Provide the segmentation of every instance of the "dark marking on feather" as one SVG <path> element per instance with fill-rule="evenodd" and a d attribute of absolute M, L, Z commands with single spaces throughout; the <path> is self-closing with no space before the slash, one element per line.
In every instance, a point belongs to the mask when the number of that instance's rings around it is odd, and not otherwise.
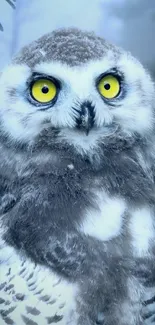
<path fill-rule="evenodd" d="M 49 302 L 48 303 L 48 304 L 53 305 L 55 302 L 56 304 L 56 299 L 54 299 Z"/>
<path fill-rule="evenodd" d="M 22 318 L 25 324 L 28 325 L 39 325 L 37 323 L 27 317 L 23 315 L 22 314 Z"/>
<path fill-rule="evenodd" d="M 154 309 L 153 311 L 149 311 L 148 313 L 143 316 L 144 321 L 145 320 L 152 317 L 152 315 L 153 317 L 155 313 Z"/>
<path fill-rule="evenodd" d="M 8 291 L 14 288 L 14 286 L 15 285 L 12 284 L 8 285 L 5 289 L 5 291 Z"/>
<path fill-rule="evenodd" d="M 24 300 L 25 296 L 25 295 L 21 293 L 17 293 L 15 296 L 16 299 L 22 301 Z"/>
<path fill-rule="evenodd" d="M 54 285 L 53 283 L 53 287 L 56 287 L 58 285 L 60 285 L 58 284 L 62 281 L 61 280 L 60 278 Z"/>
<path fill-rule="evenodd" d="M 41 289 L 34 294 L 39 295 L 43 292 L 43 289 Z"/>
<path fill-rule="evenodd" d="M 0 290 L 4 289 L 5 285 L 6 287 L 6 282 L 2 283 L 0 285 Z"/>
<path fill-rule="evenodd" d="M 14 325 L 14 321 L 9 317 L 2 317 L 5 323 L 9 325 Z"/>
<path fill-rule="evenodd" d="M 57 323 L 63 319 L 63 316 L 56 315 L 52 317 L 47 317 L 46 320 L 47 318 L 47 322 L 48 324 Z"/>
<path fill-rule="evenodd" d="M 6 306 L 8 306 L 12 303 L 8 300 L 6 300 L 5 303 Z"/>
<path fill-rule="evenodd" d="M 32 280 L 33 275 L 32 271 L 27 279 L 28 282 L 31 278 Z"/>
<path fill-rule="evenodd" d="M 5 310 L 1 310 L 1 315 L 4 317 L 8 316 L 8 315 L 16 309 L 16 307 L 10 307 L 9 309 Z"/>
<path fill-rule="evenodd" d="M 6 0 L 6 1 L 12 8 L 13 9 L 17 8 L 15 6 L 15 4 L 13 4 L 10 0 Z"/>
<path fill-rule="evenodd" d="M 19 275 L 22 275 L 26 270 L 25 266 L 19 273 Z"/>
<path fill-rule="evenodd" d="M 29 288 L 30 287 L 35 285 L 35 281 L 28 283 Z"/>
<path fill-rule="evenodd" d="M 49 301 L 51 297 L 48 295 L 43 295 L 45 296 L 41 296 L 40 299 L 40 300 L 45 302 Z"/>
<path fill-rule="evenodd" d="M 9 268 L 7 274 L 8 277 L 11 273 L 11 268 Z"/>
<path fill-rule="evenodd" d="M 150 299 L 146 300 L 143 304 L 146 306 L 155 302 L 155 296 Z"/>
<path fill-rule="evenodd" d="M 4 29 L 1 23 L 0 24 L 0 31 L 4 31 Z"/>
<path fill-rule="evenodd" d="M 26 308 L 27 312 L 35 316 L 40 314 L 40 312 L 37 308 L 28 306 Z"/>

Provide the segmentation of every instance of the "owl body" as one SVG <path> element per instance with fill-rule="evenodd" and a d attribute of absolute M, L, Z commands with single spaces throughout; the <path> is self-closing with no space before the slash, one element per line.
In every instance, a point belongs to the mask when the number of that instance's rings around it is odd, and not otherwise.
<path fill-rule="evenodd" d="M 0 157 L 1 203 L 0 207 L 1 219 L 1 237 L 4 247 L 13 251 L 17 265 L 9 258 L 7 269 L 2 257 L 1 271 L 4 278 L 13 271 L 17 274 L 10 281 L 20 278 L 28 288 L 19 293 L 27 296 L 24 301 L 16 304 L 16 308 L 11 309 L 12 317 L 12 324 L 18 324 L 19 309 L 23 310 L 19 317 L 27 324 L 55 322 L 66 325 L 71 323 L 79 325 L 112 324 L 117 321 L 119 325 L 143 325 L 143 303 L 150 300 L 154 294 L 154 210 L 154 85 L 148 74 L 138 61 L 129 54 L 108 44 L 92 34 L 71 29 L 56 31 L 35 42 L 29 47 L 24 48 L 7 69 L 2 73 L 0 81 L 0 127 Z M 37 320 L 33 317 L 28 320 L 28 310 L 34 317 L 43 293 L 36 297 L 38 288 L 44 289 L 49 298 L 41 308 Z M 32 275 L 38 285 L 34 285 L 31 296 L 29 283 Z M 57 279 L 62 279 L 57 288 L 61 295 L 58 299 L 54 290 Z M 1 315 L 3 322 L 7 324 L 7 317 L 2 308 Z M 14 295 L 19 292 L 18 287 L 8 299 L 14 300 Z M 56 305 L 49 306 L 55 294 Z M 65 304 L 61 315 L 59 311 L 61 303 Z M 35 309 L 30 311 L 31 298 Z M 3 285 L 2 296 L 8 289 Z M 47 277 L 42 281 L 43 273 Z M 23 281 L 22 272 L 26 274 Z M 63 294 L 66 289 L 69 295 Z M 24 265 L 28 265 L 23 272 Z"/>
<path fill-rule="evenodd" d="M 53 130 L 47 128 L 43 132 L 35 145 L 24 149 L 22 145 L 14 149 L 13 156 L 5 141 L 2 146 L 5 156 L 1 155 L 1 169 L 4 180 L 1 184 L 2 194 L 4 189 L 5 196 L 2 195 L 1 206 L 3 237 L 5 244 L 15 248 L 15 260 L 19 260 L 19 270 L 13 279 L 8 277 L 6 285 L 1 292 L 2 298 L 8 285 L 16 283 L 15 292 L 20 290 L 18 278 L 19 278 L 26 263 L 27 269 L 25 278 L 20 280 L 26 282 L 24 286 L 31 290 L 25 279 L 29 278 L 31 269 L 36 265 L 36 270 L 32 276 L 36 278 L 35 291 L 44 288 L 45 292 L 53 301 L 53 281 L 62 280 L 58 289 L 63 295 L 60 300 L 66 298 L 66 291 L 69 297 L 61 314 L 58 310 L 59 298 L 54 298 L 58 301 L 56 305 L 43 305 L 39 307 L 40 313 L 36 319 L 37 324 L 42 321 L 45 325 L 50 318 L 54 322 L 58 321 L 57 315 L 61 316 L 59 320 L 60 324 L 67 324 L 71 322 L 79 324 L 95 324 L 100 314 L 105 316 L 100 320 L 107 319 L 108 324 L 112 323 L 111 314 L 105 310 L 110 302 L 113 317 L 118 318 L 119 323 L 127 321 L 131 312 L 132 316 L 131 321 L 142 323 L 142 304 L 146 295 L 144 279 L 139 279 L 136 275 L 138 260 L 138 267 L 142 263 L 141 272 L 145 272 L 145 278 L 149 273 L 149 268 L 145 269 L 148 262 L 149 243 L 154 240 L 153 221 L 153 210 L 151 206 L 153 199 L 152 177 L 148 176 L 139 165 L 129 159 L 124 174 L 124 181 L 122 174 L 122 165 L 125 169 L 124 158 L 119 154 L 118 167 L 116 163 L 116 156 L 114 143 L 109 160 L 105 153 L 100 165 L 96 160 L 91 161 L 76 153 L 74 147 L 69 147 L 64 143 L 51 144 L 51 139 L 54 139 Z M 25 314 L 34 295 L 34 306 L 38 306 L 38 298 L 33 290 L 31 294 L 27 293 L 25 302 L 17 302 L 13 313 L 8 315 L 16 324 L 19 318 L 26 322 L 30 315 Z M 3 284 L 10 269 L 17 271 L 17 265 L 14 266 L 11 260 L 5 269 L 2 255 L 2 269 L 6 270 L 5 277 L 1 276 Z M 110 159 L 120 171 L 117 175 L 117 183 L 111 183 L 114 168 L 110 164 Z M 141 190 L 133 195 L 137 182 L 141 182 Z M 119 319 L 118 309 L 121 304 L 123 317 Z M 19 252 L 25 259 L 25 264 L 19 259 Z M 71 290 L 67 290 L 70 283 L 66 285 L 66 281 L 71 281 Z M 150 300 L 153 294 L 152 290 L 147 294 Z M 13 295 L 9 293 L 8 299 L 13 301 Z M 131 167 L 134 173 L 127 177 Z M 10 170 L 9 184 L 6 176 Z M 142 186 L 142 180 L 145 176 L 144 188 Z M 42 277 L 48 272 L 43 283 Z M 48 155 L 51 147 L 52 154 Z M 46 292 L 46 285 L 50 292 Z M 130 289 L 136 290 L 136 294 Z M 4 307 L 2 306 L 2 318 Z M 25 294 L 23 288 L 21 293 Z M 128 145 L 128 150 L 132 150 Z M 134 181 L 136 173 L 136 183 Z M 74 302 L 74 307 L 70 302 Z M 7 320 L 6 315 L 3 320 Z M 31 317 L 34 322 L 35 317 Z"/>

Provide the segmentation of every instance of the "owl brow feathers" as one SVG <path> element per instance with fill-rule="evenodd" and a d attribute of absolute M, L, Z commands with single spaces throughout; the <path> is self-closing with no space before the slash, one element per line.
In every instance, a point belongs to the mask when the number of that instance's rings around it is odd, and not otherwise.
<path fill-rule="evenodd" d="M 96 37 L 95 33 L 81 31 L 75 28 L 71 28 L 69 29 L 61 29 L 45 35 L 38 40 L 30 44 L 29 47 L 25 47 L 21 50 L 20 54 L 15 57 L 13 61 L 15 64 L 26 63 L 28 66 L 33 67 L 41 62 L 45 62 L 53 60 L 63 62 L 70 66 L 77 66 L 87 62 L 95 58 L 99 59 L 106 53 L 108 49 L 113 48 L 117 54 L 120 50 L 115 48 L 110 44 L 109 44 L 99 37 Z M 43 57 L 42 53 L 46 54 Z"/>

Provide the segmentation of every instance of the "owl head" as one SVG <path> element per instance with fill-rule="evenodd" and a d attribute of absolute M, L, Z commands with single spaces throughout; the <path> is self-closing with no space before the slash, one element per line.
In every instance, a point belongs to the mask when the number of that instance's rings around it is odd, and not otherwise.
<path fill-rule="evenodd" d="M 79 153 L 93 151 L 109 137 L 115 137 L 117 133 L 133 138 L 138 135 L 142 137 L 148 137 L 154 130 L 154 100 L 155 96 L 154 85 L 148 73 L 139 62 L 128 53 L 108 43 L 103 39 L 91 33 L 81 31 L 77 29 L 61 29 L 50 33 L 22 49 L 12 62 L 2 73 L 0 79 L 0 108 L 1 132 L 10 139 L 18 143 L 32 144 L 43 130 L 50 128 L 57 134 L 56 140 L 64 142 L 75 147 Z"/>

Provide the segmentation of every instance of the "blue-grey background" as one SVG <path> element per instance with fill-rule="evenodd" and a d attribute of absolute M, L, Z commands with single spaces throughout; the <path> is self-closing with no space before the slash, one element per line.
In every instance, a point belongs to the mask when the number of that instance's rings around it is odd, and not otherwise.
<path fill-rule="evenodd" d="M 0 69 L 9 61 L 13 54 L 17 52 L 21 47 L 26 44 L 45 33 L 59 27 L 76 26 L 84 29 L 93 30 L 98 34 L 130 51 L 142 61 L 151 71 L 155 76 L 155 0 L 0 0 Z"/>

